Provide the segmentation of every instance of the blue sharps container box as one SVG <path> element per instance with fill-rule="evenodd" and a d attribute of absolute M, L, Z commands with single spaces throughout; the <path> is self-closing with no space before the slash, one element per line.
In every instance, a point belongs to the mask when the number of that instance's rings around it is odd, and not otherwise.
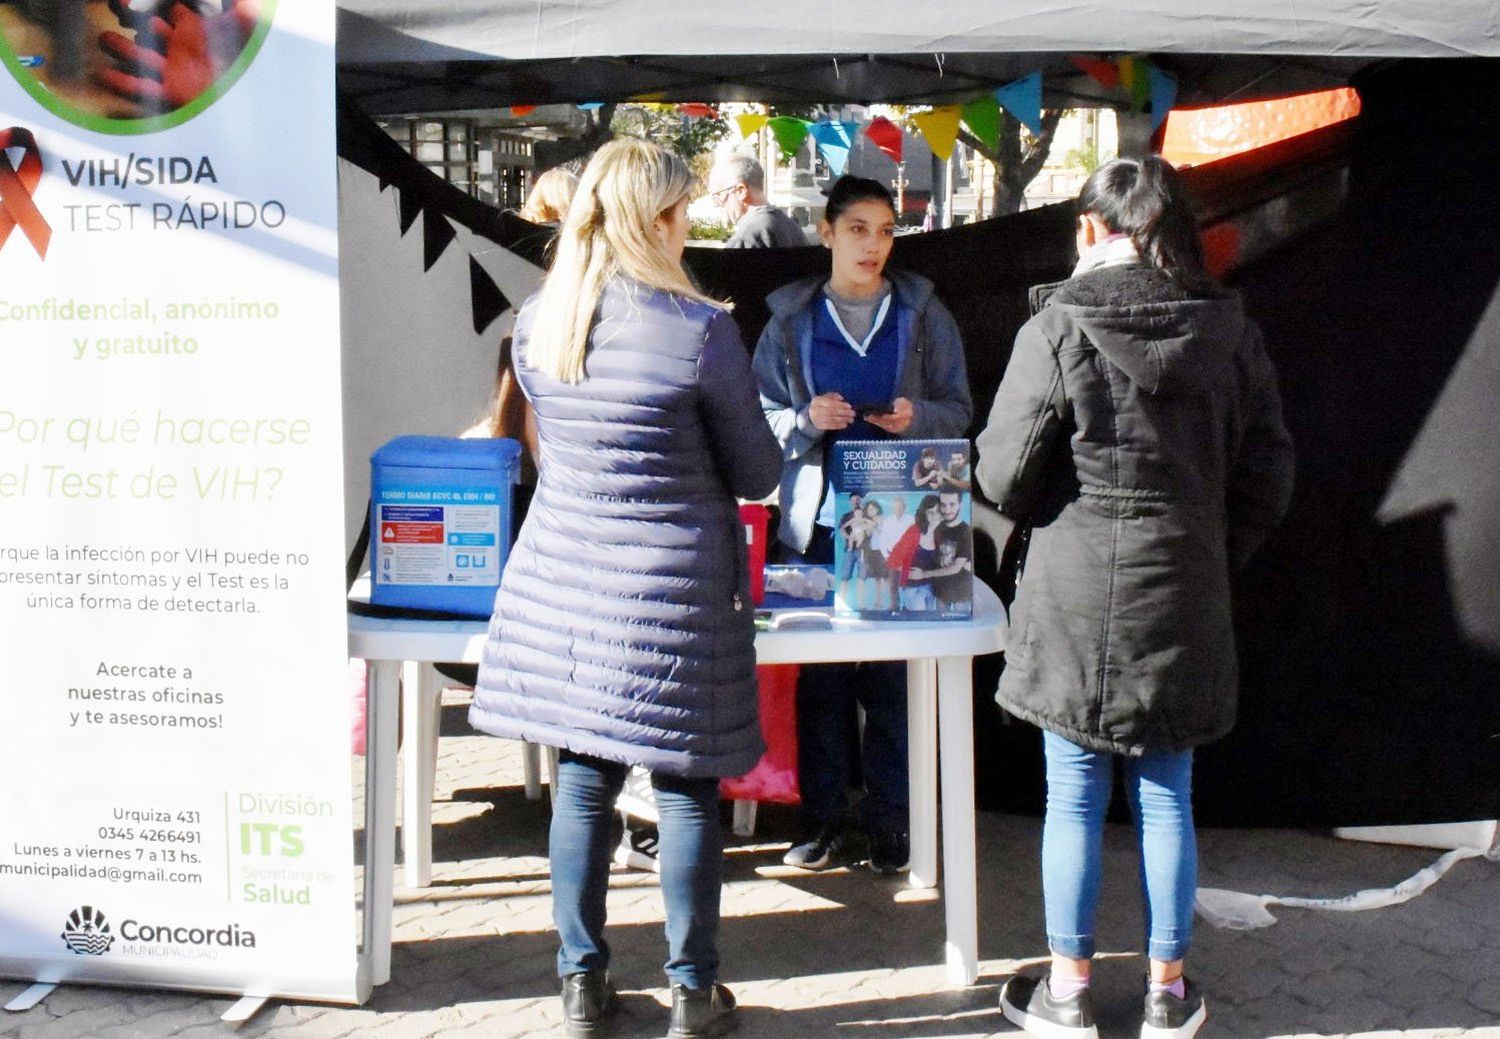
<path fill-rule="evenodd" d="M 517 479 L 520 444 L 515 440 L 495 438 L 464 439 L 424 436 L 401 436 L 387 443 L 371 455 L 371 603 L 489 617 L 511 542 L 512 488 Z"/>

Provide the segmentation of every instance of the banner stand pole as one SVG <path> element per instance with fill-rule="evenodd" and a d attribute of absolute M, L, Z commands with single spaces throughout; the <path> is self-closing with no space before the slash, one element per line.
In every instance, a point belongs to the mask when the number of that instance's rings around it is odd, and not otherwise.
<path fill-rule="evenodd" d="M 221 1015 L 221 1021 L 236 1026 L 242 1025 L 257 1013 L 264 1006 L 269 1002 L 271 997 L 262 995 L 244 995 Z"/>
<path fill-rule="evenodd" d="M 29 1010 L 40 1003 L 58 987 L 58 983 L 44 982 L 38 982 L 30 986 L 7 1003 L 4 1008 L 6 1011 L 18 1013 Z"/>

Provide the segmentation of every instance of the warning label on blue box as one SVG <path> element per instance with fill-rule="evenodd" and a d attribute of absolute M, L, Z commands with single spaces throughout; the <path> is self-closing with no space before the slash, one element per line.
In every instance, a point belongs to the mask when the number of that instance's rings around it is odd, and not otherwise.
<path fill-rule="evenodd" d="M 472 586 L 497 585 L 500 573 L 499 543 L 500 505 L 478 503 L 495 496 L 470 490 L 425 487 L 420 490 L 389 488 L 382 490 L 377 508 L 377 544 L 376 582 L 391 585 L 419 585 Z M 408 504 L 415 500 L 448 504 Z"/>

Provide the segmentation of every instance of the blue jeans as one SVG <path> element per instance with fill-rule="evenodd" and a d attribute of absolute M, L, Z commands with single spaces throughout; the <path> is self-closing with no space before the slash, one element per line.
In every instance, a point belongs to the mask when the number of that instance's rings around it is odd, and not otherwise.
<path fill-rule="evenodd" d="M 800 670 L 797 693 L 798 773 L 803 822 L 810 827 L 844 823 L 848 814 L 848 790 L 863 786 L 862 821 L 871 832 L 907 832 L 909 828 L 908 749 L 905 663 L 900 661 L 809 665 Z M 783 544 L 778 547 L 779 562 L 791 564 L 829 563 L 832 558 L 832 530 L 818 525 L 806 553 L 798 553 Z M 858 734 L 856 706 L 864 707 L 865 723 L 862 742 Z"/>
<path fill-rule="evenodd" d="M 554 920 L 559 934 L 558 972 L 561 976 L 608 967 L 611 952 L 604 936 L 614 806 L 629 767 L 564 750 L 560 754 L 550 834 L 550 854 Z M 719 816 L 719 781 L 715 778 L 686 779 L 662 774 L 651 775 L 660 817 L 659 862 L 669 953 L 665 968 L 669 982 L 702 989 L 714 983 L 717 975 L 723 840 Z"/>
<path fill-rule="evenodd" d="M 1103 828 L 1112 790 L 1114 753 L 1085 749 L 1054 733 L 1044 732 L 1047 778 L 1047 804 L 1042 843 L 1042 871 L 1047 935 L 1051 951 L 1067 958 L 1084 959 L 1095 954 L 1094 922 L 1101 879 Z M 1123 757 L 1127 794 L 1137 827 L 1149 957 L 1163 961 L 1182 960 L 1190 945 L 1197 876 L 1197 853 L 1191 801 L 1192 750 L 1176 752 L 1151 752 L 1139 757 Z"/>

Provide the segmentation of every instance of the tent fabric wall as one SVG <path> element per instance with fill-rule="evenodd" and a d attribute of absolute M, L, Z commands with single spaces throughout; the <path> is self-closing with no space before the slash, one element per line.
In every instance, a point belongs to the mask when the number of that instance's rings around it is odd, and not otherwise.
<path fill-rule="evenodd" d="M 1376 16 L 1366 0 L 1158 0 L 1150 5 L 1052 0 L 999 4 L 991 0 L 950 0 L 918 9 L 900 0 L 829 0 L 813 6 L 799 0 L 766 0 L 752 7 L 721 4 L 686 5 L 665 0 L 580 0 L 568 3 L 510 0 L 339 0 L 339 62 L 454 60 L 484 56 L 523 60 L 621 55 L 820 55 L 1049 52 L 1329 55 L 1352 57 L 1444 57 L 1500 54 L 1500 13 L 1489 0 L 1381 3 Z"/>

